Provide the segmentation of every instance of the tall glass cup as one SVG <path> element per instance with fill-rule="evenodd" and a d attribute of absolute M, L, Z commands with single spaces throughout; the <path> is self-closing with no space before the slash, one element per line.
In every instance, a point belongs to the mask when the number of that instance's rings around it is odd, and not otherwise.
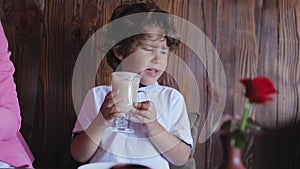
<path fill-rule="evenodd" d="M 117 117 L 114 122 L 113 131 L 116 132 L 130 133 L 134 133 L 134 130 L 130 128 L 130 120 L 131 112 L 134 108 L 133 105 L 137 100 L 137 94 L 139 86 L 141 76 L 135 73 L 129 72 L 125 72 L 121 71 L 123 72 L 113 72 L 112 75 L 112 88 L 113 90 L 117 90 L 119 91 L 118 95 L 122 100 L 121 102 L 115 103 L 117 110 L 125 110 L 125 115 L 120 117 Z"/>

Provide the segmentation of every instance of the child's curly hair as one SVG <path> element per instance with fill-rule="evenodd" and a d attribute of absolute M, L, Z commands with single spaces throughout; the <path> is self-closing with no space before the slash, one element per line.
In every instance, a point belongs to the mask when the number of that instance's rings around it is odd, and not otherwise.
<path fill-rule="evenodd" d="M 108 27 L 108 34 L 107 32 L 108 37 L 106 39 L 107 43 L 116 43 L 114 38 L 118 32 L 122 31 L 123 32 L 128 32 L 133 34 L 133 35 L 118 42 L 108 51 L 106 55 L 108 64 L 115 70 L 121 62 L 118 58 L 114 55 L 113 48 L 117 47 L 118 51 L 125 56 L 127 56 L 132 48 L 140 39 L 144 38 L 146 34 L 142 32 L 146 26 L 154 26 L 160 28 L 163 32 L 161 36 L 166 39 L 167 45 L 169 47 L 169 51 L 175 49 L 180 43 L 179 39 L 168 36 L 169 35 L 175 35 L 175 25 L 173 20 L 169 17 L 167 12 L 159 8 L 156 4 L 152 3 L 137 3 L 133 4 L 124 4 L 117 7 L 114 11 L 110 20 L 113 21 L 122 17 L 134 14 L 140 13 L 144 13 L 146 15 L 141 15 L 142 18 L 138 18 L 138 22 L 133 19 L 130 20 L 127 18 L 121 20 L 122 27 L 115 28 L 111 27 Z M 155 13 L 165 14 L 167 15 L 155 15 Z M 141 32 L 136 33 L 132 32 L 137 30 Z"/>

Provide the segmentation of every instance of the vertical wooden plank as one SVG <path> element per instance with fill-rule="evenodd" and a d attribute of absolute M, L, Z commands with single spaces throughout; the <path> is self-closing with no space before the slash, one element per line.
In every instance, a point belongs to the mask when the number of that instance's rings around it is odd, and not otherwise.
<path fill-rule="evenodd" d="M 296 1 L 292 1 L 279 0 L 279 40 L 278 63 L 278 116 L 277 127 L 283 127 L 289 125 L 295 126 L 300 117 L 297 117 L 297 111 L 300 110 L 296 107 L 299 103 L 299 92 L 298 94 L 299 86 L 297 83 L 299 80 L 299 66 L 299 39 L 297 35 L 298 28 L 297 27 L 297 18 L 296 11 L 300 9 L 296 5 Z"/>
<path fill-rule="evenodd" d="M 298 49 L 300 49 L 300 43 L 299 45 L 300 37 L 299 39 L 300 35 L 300 0 L 297 0 L 295 4 L 295 11 L 294 9 L 296 16 L 297 29 L 298 45 Z M 297 65 L 297 69 L 295 73 L 297 84 L 297 93 L 299 99 L 300 93 L 300 62 L 298 61 Z M 300 113 L 299 115 L 300 109 L 300 101 L 298 98 L 297 106 L 298 104 L 297 108 L 297 112 L 296 110 L 297 113 L 298 111 L 296 121 L 298 121 L 298 127 L 300 123 L 299 120 L 300 122 Z M 298 57 L 296 58 L 300 58 L 300 52 L 298 52 Z M 298 143 L 300 143 L 299 141 Z"/>
<path fill-rule="evenodd" d="M 91 18 L 86 17 L 84 21 L 86 21 L 83 28 L 82 25 L 81 19 L 85 13 L 84 14 L 85 1 L 79 0 L 74 1 L 68 0 L 70 1 L 65 1 L 64 8 L 62 15 L 64 15 L 64 22 L 61 28 L 63 31 L 63 52 L 60 58 L 62 65 L 62 70 L 61 74 L 63 75 L 63 96 L 64 97 L 60 98 L 63 103 L 61 118 L 65 123 L 60 124 L 62 128 L 62 132 L 64 136 L 61 144 L 55 146 L 62 150 L 61 158 L 57 159 L 58 163 L 58 166 L 70 168 L 75 168 L 78 164 L 72 157 L 70 151 L 70 147 L 72 136 L 72 132 L 76 118 L 77 117 L 74 109 L 72 93 L 72 78 L 74 66 L 79 53 L 86 39 L 89 35 L 91 30 L 95 27 L 95 23 L 90 21 L 96 16 L 95 9 L 97 5 L 91 6 Z"/>
<path fill-rule="evenodd" d="M 276 1 L 264 1 L 263 6 L 261 9 L 262 11 L 261 21 L 259 21 L 261 26 L 259 34 L 260 36 L 258 42 L 260 46 L 259 49 L 259 65 L 258 74 L 261 76 L 265 76 L 271 79 L 276 88 L 277 82 L 277 70 L 278 66 L 277 59 L 277 36 L 278 38 L 277 23 L 278 19 L 277 14 L 277 10 Z M 274 95 L 275 100 L 273 103 L 269 103 L 265 105 L 256 105 L 256 110 L 254 118 L 256 121 L 265 127 L 270 128 L 276 128 L 276 106 L 277 108 L 276 99 L 276 95 Z"/>
<path fill-rule="evenodd" d="M 244 93 L 244 89 L 241 83 L 239 82 L 241 78 L 253 77 L 257 75 L 258 61 L 258 48 L 255 31 L 255 22 L 254 13 L 255 1 L 248 0 L 246 1 L 237 1 L 237 21 L 236 26 L 237 24 L 236 31 L 236 54 L 235 52 L 236 57 L 235 66 L 234 93 L 234 116 L 237 118 L 241 118 L 241 116 L 244 111 L 244 104 L 245 100 Z"/>
<path fill-rule="evenodd" d="M 299 122 L 299 118 L 297 114 L 299 113 L 299 86 L 297 83 L 299 80 L 299 65 L 299 41 L 297 23 L 297 15 L 299 8 L 296 1 L 279 0 L 278 6 L 279 8 L 279 35 L 278 68 L 278 103 L 277 112 L 278 110 L 277 119 L 277 127 L 282 128 L 288 126 L 295 126 Z M 295 151 L 295 143 L 288 146 L 287 145 L 279 144 L 278 149 L 278 166 L 281 167 L 292 168 L 291 159 L 294 159 Z M 281 143 L 285 142 L 286 138 L 289 139 L 289 137 L 278 137 L 278 142 Z"/>
<path fill-rule="evenodd" d="M 258 64 L 258 59 L 259 57 L 258 52 L 259 46 L 256 35 L 258 26 L 257 25 L 257 21 L 260 17 L 256 17 L 256 12 L 260 5 L 256 5 L 262 2 L 258 1 L 246 0 L 248 1 L 237 1 L 236 12 L 236 31 L 235 54 L 235 70 L 234 77 L 233 89 L 234 95 L 230 98 L 233 98 L 234 103 L 233 110 L 235 119 L 241 119 L 244 112 L 244 105 L 246 97 L 244 95 L 245 90 L 243 85 L 240 82 L 241 79 L 246 78 L 252 78 L 257 76 Z M 246 148 L 243 155 L 243 159 L 247 168 L 252 168 L 252 161 L 251 163 L 253 157 L 252 150 L 253 145 L 249 144 Z"/>
<path fill-rule="evenodd" d="M 277 23 L 278 19 L 277 15 L 278 11 L 276 1 L 261 1 L 257 3 L 255 11 L 261 15 L 256 15 L 256 19 L 257 27 L 256 29 L 259 46 L 259 60 L 258 75 L 265 76 L 271 79 L 276 87 L 277 83 L 277 60 L 278 28 Z M 276 168 L 277 166 L 278 157 L 276 152 L 276 135 L 273 133 L 264 133 L 258 134 L 255 138 L 253 160 L 252 168 Z M 269 103 L 265 105 L 255 105 L 256 107 L 254 114 L 253 113 L 252 118 L 264 127 L 269 128 L 276 128 L 276 124 L 277 118 L 276 119 L 277 110 L 276 112 L 277 107 L 276 100 L 272 103 Z M 271 163 L 266 163 L 265 161 L 275 161 Z"/>
<path fill-rule="evenodd" d="M 200 95 L 199 111 L 200 117 L 200 124 L 198 129 L 199 135 L 204 125 L 207 118 L 208 107 L 209 105 L 208 101 L 209 97 L 207 92 L 209 87 L 209 81 L 207 76 L 206 67 L 205 68 L 206 63 L 201 63 L 203 62 L 199 60 L 198 56 L 187 49 L 187 53 L 185 55 L 192 58 L 189 63 L 191 66 L 192 71 L 193 71 L 197 81 L 198 88 Z M 188 11 L 187 17 L 188 15 L 187 20 L 192 23 L 200 29 L 204 33 L 208 30 L 206 26 L 211 27 L 215 25 L 205 23 L 210 21 L 207 17 L 212 17 L 210 12 L 212 12 L 212 3 L 205 4 L 209 2 L 200 0 L 202 1 L 189 1 L 188 6 L 187 12 Z M 205 142 L 200 144 L 198 139 L 195 152 L 194 157 L 196 161 L 196 168 L 210 168 L 211 156 L 212 145 L 211 144 L 212 139 L 210 138 Z M 210 39 L 209 35 L 207 38 Z M 198 11 L 196 13 L 193 11 Z M 204 48 L 203 46 L 199 48 Z"/>
<path fill-rule="evenodd" d="M 217 2 L 215 1 L 202 1 L 202 4 L 197 4 L 202 7 L 201 8 L 197 7 L 199 8 L 192 11 L 197 11 L 197 10 L 201 11 L 201 13 L 203 16 L 203 27 L 202 29 L 209 40 L 211 41 L 212 45 L 216 45 L 216 23 L 217 21 L 212 18 L 216 18 L 218 10 L 217 7 Z M 201 110 L 200 114 L 201 122 L 199 130 L 199 132 L 201 132 L 204 126 L 208 124 L 211 127 L 207 127 L 211 130 L 213 121 L 212 120 L 211 116 L 208 112 L 209 107 L 211 103 L 210 101 L 212 92 L 210 81 L 211 78 L 217 78 L 215 77 L 210 77 L 207 73 L 207 69 L 211 69 L 210 65 L 208 64 L 208 60 L 210 60 L 210 58 L 206 58 L 204 63 L 205 67 L 203 73 L 199 74 L 200 77 L 201 75 L 203 79 L 202 81 L 206 83 L 203 84 L 205 94 L 204 97 L 200 97 L 205 101 L 204 106 Z M 213 167 L 214 155 L 213 157 L 214 144 L 212 144 L 214 137 L 209 137 L 205 143 L 199 144 L 199 148 L 197 150 L 196 154 L 199 159 L 197 162 L 197 167 L 204 168 L 211 168 Z M 194 15 L 191 11 L 190 15 Z M 198 18 L 198 23 L 201 18 Z M 206 49 L 209 50 L 209 47 Z M 205 51 L 208 52 L 212 52 L 210 51 Z M 210 132 L 212 131 L 208 131 L 206 132 Z M 209 45 L 208 43 L 205 44 Z"/>
<path fill-rule="evenodd" d="M 225 108 L 223 113 L 225 113 L 233 115 L 234 99 L 233 101 L 234 96 L 234 92 L 235 76 L 236 69 L 234 64 L 236 60 L 235 56 L 236 56 L 235 50 L 236 46 L 236 36 L 237 27 L 236 29 L 237 15 L 237 2 L 233 0 L 227 1 L 217 0 L 215 7 L 216 12 L 207 22 L 215 22 L 214 27 L 215 31 L 212 34 L 215 40 L 215 44 L 224 68 L 226 77 L 227 90 L 227 94 Z M 215 166 L 219 166 L 223 159 L 222 150 L 221 143 L 218 137 L 214 137 L 215 148 L 212 155 L 214 156 L 215 160 Z"/>
<path fill-rule="evenodd" d="M 64 79 L 65 77 L 63 63 L 64 39 L 63 41 L 64 34 L 63 30 L 64 20 L 59 18 L 64 18 L 64 13 L 65 1 L 50 0 L 45 1 L 45 19 L 44 24 L 45 24 L 42 44 L 41 59 L 41 66 L 40 73 L 43 101 L 43 110 L 44 116 L 43 123 L 40 127 L 44 128 L 44 136 L 42 139 L 42 147 L 41 154 L 37 157 L 40 163 L 36 167 L 59 167 L 59 159 L 63 159 L 64 150 L 58 145 L 64 145 L 65 133 L 63 127 L 64 121 L 63 117 L 64 109 Z"/>
<path fill-rule="evenodd" d="M 298 105 L 296 110 L 295 112 L 294 119 L 293 123 L 298 126 L 299 126 L 300 122 L 300 98 L 299 100 L 300 94 L 300 58 L 299 60 L 300 56 L 300 0 L 297 0 L 295 3 L 294 9 L 295 13 L 296 31 L 297 38 L 298 44 L 297 50 L 298 48 L 298 50 L 295 57 L 298 58 L 297 62 L 295 66 L 296 67 L 294 72 L 295 74 L 294 76 L 296 84 L 295 86 L 297 94 L 297 102 L 295 99 L 295 104 L 297 104 Z M 298 143 L 300 143 L 299 141 Z"/>
<path fill-rule="evenodd" d="M 198 113 L 200 114 L 200 124 L 198 130 L 199 133 L 202 129 L 207 115 L 208 105 L 207 101 L 208 99 L 207 90 L 208 82 L 206 70 L 207 69 L 203 66 L 207 63 L 203 63 L 199 58 L 198 54 L 194 53 L 189 47 L 185 46 L 178 55 L 183 58 L 185 62 L 191 70 L 196 79 L 198 88 L 195 90 L 198 90 L 200 95 L 200 100 Z M 203 1 L 190 1 L 185 5 L 180 5 L 183 10 L 179 16 L 187 20 L 196 26 L 200 30 L 204 31 L 205 20 L 204 13 L 205 9 L 203 9 Z M 205 163 L 208 159 L 210 162 L 211 148 L 211 138 L 205 142 L 200 144 L 198 140 L 196 140 L 195 151 L 194 157 L 196 161 L 196 168 L 201 168 L 206 167 L 210 164 Z M 186 94 L 188 98 L 187 102 L 193 98 L 193 93 L 195 89 L 191 89 L 188 83 L 182 91 L 182 92 Z M 194 39 L 187 39 L 190 40 L 197 41 Z M 199 11 L 196 13 L 192 11 Z M 183 32 L 184 35 L 187 32 Z M 205 48 L 200 46 L 199 46 L 201 48 Z M 198 139 L 198 136 L 195 137 Z M 192 103 L 195 104 L 197 103 Z"/>

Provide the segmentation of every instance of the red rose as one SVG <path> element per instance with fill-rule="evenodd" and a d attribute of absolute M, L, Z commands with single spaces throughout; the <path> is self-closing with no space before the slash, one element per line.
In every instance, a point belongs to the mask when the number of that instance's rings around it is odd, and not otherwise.
<path fill-rule="evenodd" d="M 248 97 L 250 102 L 253 103 L 264 103 L 267 101 L 273 101 L 273 100 L 269 95 L 277 92 L 273 84 L 268 78 L 264 77 L 257 77 L 252 80 L 248 78 L 244 79 L 241 80 L 241 84 L 242 82 L 245 86 L 246 90 L 245 96 Z"/>

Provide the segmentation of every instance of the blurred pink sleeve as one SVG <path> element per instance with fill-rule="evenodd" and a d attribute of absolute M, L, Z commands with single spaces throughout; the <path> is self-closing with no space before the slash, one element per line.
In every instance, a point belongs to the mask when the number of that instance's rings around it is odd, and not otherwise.
<path fill-rule="evenodd" d="M 13 63 L 10 60 L 10 56 L 11 52 L 8 49 L 8 42 L 3 29 L 2 23 L 0 21 L 0 141 L 7 140 L 11 139 L 11 138 L 15 137 L 20 128 L 21 118 L 20 114 L 20 110 L 17 96 L 16 87 L 13 79 L 14 67 Z"/>

